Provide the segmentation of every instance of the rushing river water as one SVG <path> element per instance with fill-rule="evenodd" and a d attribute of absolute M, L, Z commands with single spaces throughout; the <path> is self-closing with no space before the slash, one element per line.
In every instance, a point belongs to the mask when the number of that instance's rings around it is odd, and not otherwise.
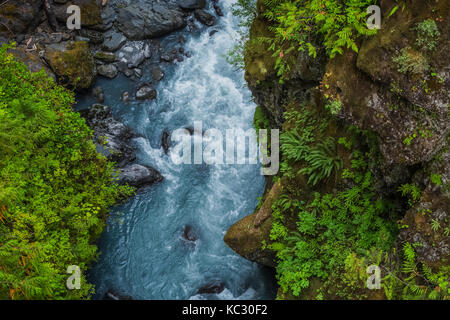
<path fill-rule="evenodd" d="M 192 127 L 195 121 L 202 121 L 203 129 L 216 128 L 223 131 L 228 128 L 251 129 L 255 105 L 251 101 L 251 94 L 246 87 L 242 71 L 237 71 L 225 61 L 224 55 L 234 44 L 238 37 L 236 20 L 229 11 L 233 0 L 220 0 L 224 15 L 213 29 L 219 31 L 212 36 L 208 35 L 212 28 L 201 27 L 201 32 L 189 33 L 182 31 L 187 40 L 183 48 L 191 53 L 191 57 L 166 69 L 166 76 L 156 87 L 158 94 L 157 99 L 149 102 L 132 102 L 128 105 L 121 103 L 120 94 L 126 90 L 134 92 L 136 84 L 121 76 L 113 80 L 99 80 L 97 84 L 103 87 L 106 97 L 105 104 L 109 105 L 118 118 L 143 136 L 134 140 L 138 148 L 137 162 L 155 167 L 165 178 L 163 182 L 150 187 L 139 193 L 125 204 L 114 208 L 109 218 L 107 227 L 99 242 L 100 258 L 89 275 L 96 286 L 97 298 L 101 298 L 109 288 L 138 299 L 273 299 L 274 295 L 273 275 L 268 271 L 234 253 L 223 241 L 226 231 L 234 222 L 253 212 L 259 196 L 263 193 L 265 182 L 258 165 L 177 165 L 172 162 L 169 155 L 165 155 L 161 147 L 161 136 L 164 129 L 172 130 L 183 127 Z M 212 282 L 224 282 L 225 288 L 221 294 L 196 294 L 199 288 Z M 194 246 L 183 240 L 182 236 L 185 225 L 190 225 L 200 238 Z M 175 41 L 181 32 L 168 37 L 164 41 Z"/>

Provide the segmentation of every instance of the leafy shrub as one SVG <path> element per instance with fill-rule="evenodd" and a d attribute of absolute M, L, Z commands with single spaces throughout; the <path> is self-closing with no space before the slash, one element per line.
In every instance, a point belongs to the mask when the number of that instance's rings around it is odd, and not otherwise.
<path fill-rule="evenodd" d="M 415 29 L 417 32 L 418 36 L 416 40 L 416 45 L 420 48 L 425 50 L 432 51 L 436 48 L 438 39 L 440 35 L 440 33 L 435 21 L 430 19 L 428 19 L 416 25 Z"/>
<path fill-rule="evenodd" d="M 83 272 L 97 256 L 97 248 L 94 242 L 102 231 L 108 209 L 118 200 L 132 194 L 130 187 L 119 187 L 113 180 L 113 165 L 97 152 L 92 141 L 92 132 L 78 113 L 71 110 L 74 100 L 73 94 L 55 83 L 43 70 L 32 74 L 23 63 L 16 61 L 12 55 L 8 54 L 9 46 L 3 45 L 0 49 L 0 207 L 0 299 L 76 299 L 89 297 L 94 287 L 82 276 L 80 290 L 67 290 L 66 285 L 67 276 L 66 272 L 68 265 L 78 265 Z"/>
<path fill-rule="evenodd" d="M 358 47 L 356 41 L 359 36 L 375 35 L 376 30 L 367 29 L 367 8 L 377 2 L 373 0 L 346 0 L 342 1 L 334 0 L 293 0 L 289 1 L 279 0 L 265 0 L 264 4 L 267 9 L 263 15 L 274 24 L 270 29 L 274 33 L 274 38 L 263 39 L 269 43 L 276 59 L 276 67 L 279 76 L 284 76 L 290 71 L 289 60 L 296 51 L 308 51 L 308 55 L 316 56 L 318 47 L 324 46 L 328 54 L 332 58 L 337 54 L 342 54 L 344 48 L 350 48 L 358 53 Z"/>

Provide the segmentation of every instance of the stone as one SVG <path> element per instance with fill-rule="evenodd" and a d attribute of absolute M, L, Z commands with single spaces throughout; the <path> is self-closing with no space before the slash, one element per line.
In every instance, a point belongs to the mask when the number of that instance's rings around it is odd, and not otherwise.
<path fill-rule="evenodd" d="M 98 86 L 96 87 L 94 87 L 92 91 L 93 96 L 95 97 L 98 103 L 103 103 L 105 98 L 104 93 L 102 87 Z"/>
<path fill-rule="evenodd" d="M 94 58 L 102 61 L 111 63 L 115 61 L 115 55 L 114 53 L 99 51 L 94 54 Z"/>
<path fill-rule="evenodd" d="M 206 3 L 206 1 L 204 0 L 178 0 L 177 3 L 182 9 L 191 10 L 197 9 L 201 9 L 205 7 Z"/>
<path fill-rule="evenodd" d="M 135 68 L 139 66 L 146 58 L 146 56 L 151 56 L 149 45 L 141 41 L 132 41 L 123 46 L 116 54 L 117 60 L 123 63 L 129 68 Z"/>
<path fill-rule="evenodd" d="M 167 155 L 170 147 L 170 139 L 169 141 L 170 134 L 166 128 L 163 132 L 161 140 L 161 145 L 165 154 Z"/>
<path fill-rule="evenodd" d="M 150 2 L 147 6 L 143 6 L 136 4 L 132 4 L 126 7 L 120 9 L 117 21 L 119 30 L 123 32 L 129 39 L 138 40 L 157 37 L 164 35 L 184 27 L 186 23 L 183 18 L 183 13 L 176 8 L 171 8 L 168 3 Z"/>
<path fill-rule="evenodd" d="M 198 289 L 197 294 L 217 294 L 221 293 L 224 289 L 225 287 L 225 283 L 217 281 L 216 281 L 205 285 Z"/>
<path fill-rule="evenodd" d="M 156 98 L 157 94 L 155 89 L 148 85 L 143 85 L 137 90 L 136 95 L 136 99 L 139 100 L 152 100 Z"/>
<path fill-rule="evenodd" d="M 134 187 L 139 188 L 145 187 L 162 181 L 163 179 L 162 175 L 155 169 L 151 167 L 138 164 L 132 164 L 120 169 L 118 177 L 118 182 L 121 184 L 127 184 Z"/>
<path fill-rule="evenodd" d="M 207 26 L 213 26 L 216 22 L 216 21 L 215 17 L 206 11 L 202 9 L 198 9 L 194 11 L 194 13 L 195 17 L 203 24 Z"/>
<path fill-rule="evenodd" d="M 83 41 L 78 42 L 64 42 L 57 44 L 52 44 L 45 47 L 44 57 L 59 80 L 62 84 L 80 89 L 84 89 L 89 88 L 92 84 L 96 75 L 94 61 L 88 43 Z"/>
<path fill-rule="evenodd" d="M 113 31 L 106 33 L 104 37 L 104 41 L 102 47 L 103 50 L 108 51 L 114 52 L 118 50 L 125 44 L 127 40 L 125 36 L 122 33 L 114 31 Z"/>
<path fill-rule="evenodd" d="M 183 232 L 182 237 L 185 240 L 189 242 L 194 243 L 198 240 L 198 236 L 196 234 L 193 230 L 192 226 L 188 225 L 186 225 Z"/>
<path fill-rule="evenodd" d="M 162 80 L 165 74 L 164 74 L 163 70 L 159 67 L 155 67 L 151 69 L 151 73 L 152 77 L 153 80 L 158 81 Z"/>
<path fill-rule="evenodd" d="M 121 100 L 125 103 L 128 103 L 130 98 L 130 96 L 129 92 L 123 92 L 121 96 Z"/>
<path fill-rule="evenodd" d="M 118 71 L 115 65 L 111 64 L 105 64 L 107 65 L 102 65 L 98 67 L 98 72 L 100 75 L 111 79 L 116 77 L 118 73 Z"/>

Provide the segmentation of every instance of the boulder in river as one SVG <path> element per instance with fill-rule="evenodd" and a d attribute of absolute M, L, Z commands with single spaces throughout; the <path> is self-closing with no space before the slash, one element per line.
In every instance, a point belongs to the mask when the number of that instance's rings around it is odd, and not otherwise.
<path fill-rule="evenodd" d="M 185 240 L 191 243 L 195 243 L 198 239 L 198 235 L 194 232 L 192 226 L 188 225 L 186 225 L 183 232 L 182 237 Z"/>
<path fill-rule="evenodd" d="M 124 295 L 118 293 L 114 290 L 110 289 L 104 295 L 103 300 L 133 300 L 132 296 Z"/>
<path fill-rule="evenodd" d="M 116 54 L 117 60 L 124 65 L 129 69 L 138 67 L 145 59 L 151 57 L 150 46 L 142 41 L 133 41 L 124 45 Z"/>
<path fill-rule="evenodd" d="M 138 89 L 136 93 L 136 99 L 139 100 L 152 100 L 156 98 L 157 94 L 156 90 L 154 89 L 149 85 L 145 84 Z"/>
<path fill-rule="evenodd" d="M 130 98 L 130 96 L 129 92 L 123 92 L 121 96 L 121 100 L 125 103 L 128 103 Z"/>
<path fill-rule="evenodd" d="M 104 92 L 102 88 L 103 87 L 97 86 L 92 89 L 92 93 L 93 95 L 99 103 L 103 103 L 104 101 L 105 95 L 104 97 Z"/>
<path fill-rule="evenodd" d="M 215 281 L 202 286 L 197 292 L 197 294 L 217 294 L 221 293 L 224 289 L 225 287 L 225 283 L 217 281 Z"/>
<path fill-rule="evenodd" d="M 215 17 L 206 11 L 202 9 L 198 9 L 194 11 L 194 13 L 195 17 L 203 24 L 207 26 L 213 26 L 216 22 L 216 21 Z"/>
<path fill-rule="evenodd" d="M 167 155 L 169 150 L 170 145 L 170 141 L 169 140 L 170 134 L 166 128 L 163 132 L 161 141 L 161 145 L 163 149 L 165 154 Z"/>
<path fill-rule="evenodd" d="M 121 33 L 113 30 L 105 34 L 104 39 L 103 46 L 102 44 L 102 49 L 106 51 L 114 52 L 118 50 L 125 44 L 127 40 L 125 36 Z"/>
<path fill-rule="evenodd" d="M 163 70 L 159 67 L 155 67 L 151 69 L 151 73 L 152 77 L 153 80 L 158 81 L 162 80 L 165 74 L 164 74 Z"/>
<path fill-rule="evenodd" d="M 103 76 L 111 79 L 116 77 L 118 73 L 118 71 L 115 65 L 113 64 L 105 64 L 107 65 L 102 65 L 98 67 L 98 73 Z"/>
<path fill-rule="evenodd" d="M 117 20 L 118 22 L 118 27 L 129 39 L 138 40 L 162 36 L 178 29 L 183 28 L 186 24 L 183 18 L 183 12 L 167 3 L 161 2 L 156 2 L 152 1 L 144 6 L 137 4 L 132 4 L 120 9 Z"/>
<path fill-rule="evenodd" d="M 118 179 L 119 184 L 127 184 L 135 187 L 140 188 L 151 185 L 158 182 L 162 181 L 163 179 L 162 175 L 154 168 L 138 164 L 132 164 L 127 166 L 120 169 Z"/>

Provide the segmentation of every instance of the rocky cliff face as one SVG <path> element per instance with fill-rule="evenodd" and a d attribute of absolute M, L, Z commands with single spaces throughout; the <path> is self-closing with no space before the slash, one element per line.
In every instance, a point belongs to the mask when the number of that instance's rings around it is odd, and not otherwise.
<path fill-rule="evenodd" d="M 322 52 L 314 59 L 300 52 L 288 81 L 280 84 L 274 70 L 274 61 L 266 45 L 249 42 L 245 55 L 246 79 L 257 103 L 272 122 L 272 126 L 283 128 L 285 105 L 294 101 L 301 104 L 311 100 L 311 96 L 319 92 L 340 102 L 341 108 L 336 118 L 345 127 L 352 125 L 375 134 L 382 160 L 372 171 L 377 178 L 377 192 L 399 199 L 398 187 L 407 182 L 421 187 L 421 197 L 409 206 L 400 205 L 402 219 L 400 223 L 406 227 L 401 230 L 397 242 L 398 247 L 406 242 L 423 244 L 417 250 L 419 259 L 432 267 L 448 264 L 450 236 L 443 231 L 449 226 L 449 173 L 448 148 L 450 124 L 449 112 L 450 100 L 450 60 L 447 53 L 450 48 L 450 21 L 446 18 L 450 13 L 450 4 L 445 1 L 424 1 L 408 2 L 404 11 L 398 10 L 394 18 L 386 17 L 396 3 L 391 0 L 381 0 L 380 4 L 383 14 L 382 27 L 375 36 L 361 40 L 359 53 L 348 51 L 330 61 Z M 225 242 L 238 253 L 250 260 L 269 266 L 275 265 L 273 252 L 264 249 L 263 243 L 270 242 L 269 235 L 272 223 L 271 206 L 283 181 L 275 184 L 264 196 L 262 206 L 251 215 L 239 221 L 231 227 L 225 237 Z M 259 36 L 271 36 L 268 27 L 270 23 L 262 17 L 263 8 L 262 1 L 258 1 L 257 9 L 258 15 L 251 26 L 250 39 L 255 39 Z M 433 37 L 422 31 L 419 24 L 425 21 L 434 21 L 438 28 Z M 319 102 L 315 107 L 323 109 L 323 102 Z M 257 216 L 267 217 L 261 223 Z"/>

